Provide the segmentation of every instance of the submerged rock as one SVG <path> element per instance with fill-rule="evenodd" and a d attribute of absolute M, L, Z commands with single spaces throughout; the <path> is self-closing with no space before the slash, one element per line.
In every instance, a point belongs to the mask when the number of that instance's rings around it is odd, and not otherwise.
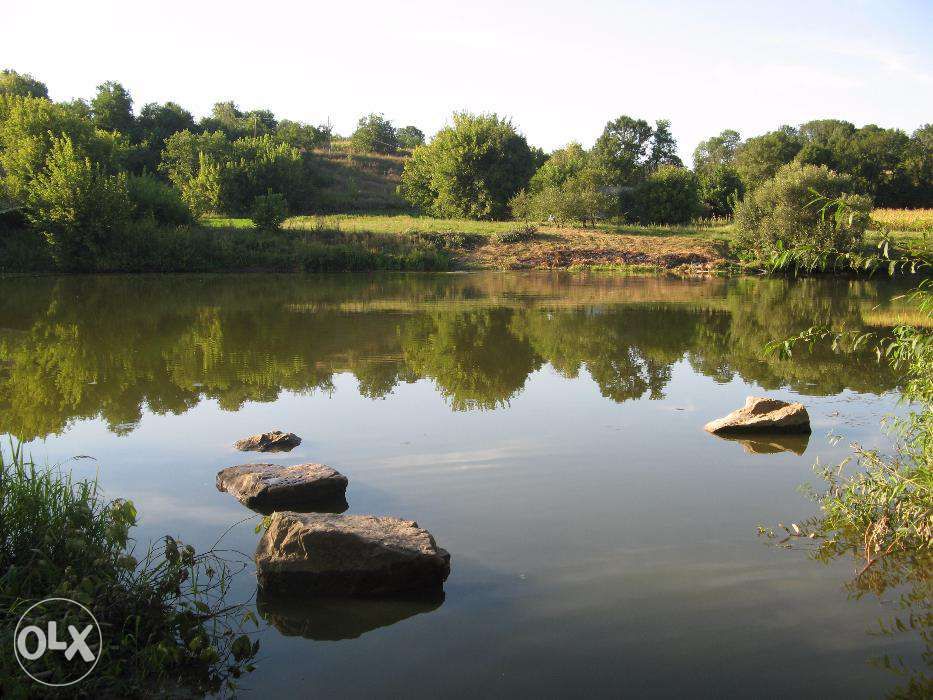
<path fill-rule="evenodd" d="M 260 586 L 267 589 L 290 590 L 347 596 L 376 596 L 418 591 L 436 591 L 449 576 L 449 553 L 438 547 L 432 535 L 413 521 L 368 515 L 343 515 L 305 514 L 285 511 L 273 513 L 270 523 L 258 545 L 255 556 Z"/>
<path fill-rule="evenodd" d="M 237 450 L 244 451 L 275 452 L 280 452 L 289 451 L 301 443 L 301 438 L 294 434 L 289 432 L 284 432 L 276 430 L 251 436 L 237 441 L 234 446 Z"/>
<path fill-rule="evenodd" d="M 270 511 L 276 508 L 286 508 L 302 510 L 316 504 L 327 506 L 322 510 L 346 509 L 345 493 L 348 481 L 346 477 L 327 465 L 311 463 L 288 466 L 268 464 L 247 464 L 226 468 L 217 473 L 216 484 L 218 490 L 229 493 L 246 506 L 263 511 Z"/>
<path fill-rule="evenodd" d="M 704 427 L 706 431 L 716 434 L 725 434 L 804 433 L 811 433 L 809 417 L 805 407 L 800 403 L 790 403 L 775 399 L 751 396 L 747 398 L 745 406 L 722 418 L 707 423 Z"/>
<path fill-rule="evenodd" d="M 358 638 L 372 630 L 389 626 L 416 615 L 432 612 L 440 607 L 444 601 L 443 589 L 427 595 L 407 596 L 394 596 L 390 598 L 351 598 L 278 593 L 260 587 L 257 592 L 257 611 L 267 622 L 285 636 L 298 636 L 308 639 L 323 641 L 334 641 Z"/>

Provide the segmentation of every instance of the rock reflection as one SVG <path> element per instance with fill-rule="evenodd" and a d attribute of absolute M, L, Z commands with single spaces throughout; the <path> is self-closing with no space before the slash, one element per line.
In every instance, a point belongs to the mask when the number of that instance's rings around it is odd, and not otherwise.
<path fill-rule="evenodd" d="M 312 597 L 299 595 L 287 595 L 258 587 L 257 592 L 257 609 L 263 619 L 285 636 L 297 636 L 320 641 L 337 641 L 357 638 L 373 630 L 392 625 L 417 615 L 437 610 L 444 603 L 445 595 L 442 590 L 418 597 L 378 599 Z"/>
<path fill-rule="evenodd" d="M 748 454 L 775 454 L 783 452 L 791 452 L 797 455 L 803 455 L 807 449 L 810 437 L 809 433 L 799 435 L 765 435 L 757 436 L 716 435 L 718 438 L 740 444 Z"/>

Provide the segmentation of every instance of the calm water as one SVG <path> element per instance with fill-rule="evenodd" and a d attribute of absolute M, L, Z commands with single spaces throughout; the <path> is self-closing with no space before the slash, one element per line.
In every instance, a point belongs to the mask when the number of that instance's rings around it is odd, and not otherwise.
<path fill-rule="evenodd" d="M 264 620 L 261 659 L 245 686 L 258 696 L 276 692 L 345 697 L 561 695 L 771 697 L 876 697 L 896 688 L 899 678 L 868 663 L 884 653 L 919 664 L 917 639 L 870 635 L 878 618 L 897 612 L 890 600 L 850 599 L 844 588 L 855 564 L 820 565 L 799 552 L 772 548 L 756 536 L 756 525 L 806 518 L 815 508 L 796 488 L 813 479 L 812 463 L 845 457 L 848 441 L 885 445 L 877 421 L 897 406 L 896 380 L 870 358 L 842 358 L 823 351 L 786 361 L 761 356 L 762 345 L 820 322 L 880 330 L 892 323 L 891 289 L 879 283 L 842 281 L 720 280 L 690 281 L 594 275 L 486 273 L 450 275 L 89 277 L 0 278 L 0 432 L 26 441 L 35 459 L 62 462 L 78 454 L 96 458 L 69 463 L 80 476 L 97 474 L 109 495 L 133 499 L 141 513 L 140 541 L 169 532 L 202 549 L 249 512 L 213 486 L 217 469 L 246 461 L 324 461 L 350 477 L 349 511 L 415 518 L 453 555 L 444 600 L 412 602 L 257 601 Z M 704 434 L 702 425 L 761 393 L 806 403 L 815 428 L 808 444 L 745 445 Z M 250 457 L 232 450 L 234 439 L 272 428 L 294 431 L 305 441 L 289 455 Z M 224 541 L 229 547 L 253 551 L 255 521 L 236 526 Z M 254 597 L 255 581 L 248 570 L 237 578 L 236 597 Z M 848 438 L 834 448 L 829 432 Z"/>

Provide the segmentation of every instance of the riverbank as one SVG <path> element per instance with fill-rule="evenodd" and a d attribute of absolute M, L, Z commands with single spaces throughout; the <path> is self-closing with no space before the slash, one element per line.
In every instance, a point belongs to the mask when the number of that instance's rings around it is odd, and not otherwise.
<path fill-rule="evenodd" d="M 259 231 L 248 218 L 205 218 L 196 224 L 163 228 L 146 221 L 132 223 L 122 234 L 120 244 L 101 252 L 97 272 L 325 272 L 510 270 L 607 270 L 638 273 L 661 272 L 684 275 L 729 274 L 760 271 L 762 264 L 750 259 L 734 243 L 733 224 L 724 220 L 703 220 L 687 226 L 644 226 L 603 222 L 594 227 L 580 227 L 419 217 L 408 215 L 338 215 L 290 217 L 279 232 Z M 38 232 L 8 229 L 0 234 L 0 272 L 57 272 L 48 247 Z M 894 230 L 890 235 L 897 246 L 915 246 L 933 231 L 933 216 L 927 231 L 924 218 L 909 221 L 913 230 Z M 866 235 L 866 250 L 872 251 L 881 235 L 881 222 Z"/>

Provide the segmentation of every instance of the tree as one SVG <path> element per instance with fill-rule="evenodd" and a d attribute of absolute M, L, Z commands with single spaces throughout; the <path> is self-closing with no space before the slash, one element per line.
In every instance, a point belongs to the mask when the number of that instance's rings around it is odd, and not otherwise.
<path fill-rule="evenodd" d="M 176 103 L 171 101 L 163 104 L 149 103 L 142 108 L 138 120 L 139 134 L 140 138 L 147 141 L 150 148 L 157 152 L 161 152 L 166 139 L 175 133 L 186 130 L 193 131 L 195 127 L 195 122 L 191 113 Z"/>
<path fill-rule="evenodd" d="M 735 210 L 736 243 L 742 248 L 753 252 L 760 258 L 764 258 L 779 250 L 804 247 L 817 254 L 849 251 L 860 244 L 867 225 L 872 204 L 871 199 L 857 193 L 857 186 L 852 175 L 836 173 L 825 166 L 806 165 L 794 162 L 780 168 L 774 178 L 767 180 L 747 195 Z M 815 200 L 817 196 L 831 200 L 840 199 L 852 216 L 836 217 L 824 214 Z"/>
<path fill-rule="evenodd" d="M 257 228 L 263 231 L 272 232 L 279 231 L 288 215 L 288 206 L 287 201 L 283 195 L 269 191 L 266 195 L 257 195 L 253 201 L 250 217 Z"/>
<path fill-rule="evenodd" d="M 10 69 L 3 69 L 0 73 L 0 94 L 7 94 L 21 96 L 29 96 L 37 98 L 48 98 L 48 93 L 47 86 L 42 82 L 36 79 L 30 74 L 22 74 Z"/>
<path fill-rule="evenodd" d="M 275 131 L 276 138 L 292 147 L 308 151 L 325 146 L 330 141 L 330 131 L 326 126 L 318 127 L 300 122 L 283 119 L 279 121 Z"/>
<path fill-rule="evenodd" d="M 616 186 L 632 186 L 642 179 L 646 171 L 654 131 L 647 121 L 623 115 L 605 125 L 604 130 L 594 146 L 594 154 L 605 175 L 608 184 Z"/>
<path fill-rule="evenodd" d="M 647 163 L 650 170 L 655 170 L 662 166 L 667 165 L 682 167 L 683 163 L 677 154 L 677 143 L 670 129 L 670 120 L 657 120 L 651 142 L 651 147 Z"/>
<path fill-rule="evenodd" d="M 361 153 L 373 153 L 394 154 L 398 149 L 400 144 L 394 127 L 382 114 L 372 113 L 359 119 L 357 128 L 351 136 L 351 144 L 354 151 Z"/>
<path fill-rule="evenodd" d="M 699 143 L 694 151 L 693 158 L 694 170 L 699 174 L 708 168 L 733 164 L 736 152 L 741 140 L 740 132 L 727 128 L 719 134 Z"/>
<path fill-rule="evenodd" d="M 933 207 L 933 124 L 926 124 L 914 131 L 905 152 L 903 163 L 904 170 L 911 183 L 913 190 L 911 201 L 911 206 L 929 208 Z"/>
<path fill-rule="evenodd" d="M 737 148 L 735 155 L 735 167 L 749 192 L 766 180 L 772 178 L 783 165 L 790 163 L 801 149 L 801 143 L 796 130 L 788 125 L 780 129 L 760 136 L 748 139 Z"/>
<path fill-rule="evenodd" d="M 133 101 L 129 93 L 119 82 L 107 81 L 97 86 L 97 93 L 91 102 L 91 106 L 94 122 L 97 127 L 106 131 L 115 131 L 128 136 L 135 135 L 136 121 L 132 111 Z"/>
<path fill-rule="evenodd" d="M 744 185 L 735 168 L 727 164 L 719 164 L 715 165 L 707 165 L 698 171 L 701 202 L 709 215 L 720 217 L 726 217 L 731 216 L 736 202 L 743 197 L 745 190 Z"/>
<path fill-rule="evenodd" d="M 688 223 L 701 212 L 699 183 L 695 174 L 690 170 L 672 165 L 664 165 L 648 175 L 645 179 L 635 187 L 632 196 L 634 217 L 642 224 L 679 224 Z"/>
<path fill-rule="evenodd" d="M 45 235 L 57 264 L 63 269 L 85 271 L 98 268 L 102 259 L 108 254 L 115 238 L 131 210 L 125 174 L 108 175 L 88 158 L 76 150 L 70 138 L 65 136 L 53 140 L 44 171 L 28 184 L 28 221 Z"/>
<path fill-rule="evenodd" d="M 600 175 L 589 154 L 577 143 L 572 143 L 553 153 L 531 178 L 527 189 L 523 190 L 511 200 L 512 214 L 517 218 L 540 221 L 552 218 L 558 222 L 580 221 L 584 223 L 595 220 L 612 206 L 612 197 L 604 192 Z"/>
<path fill-rule="evenodd" d="M 425 143 L 425 136 L 423 132 L 415 126 L 410 125 L 397 130 L 396 135 L 401 148 L 412 149 Z"/>
<path fill-rule="evenodd" d="M 502 219 L 508 216 L 510 199 L 528 183 L 533 171 L 534 159 L 525 137 L 518 133 L 510 121 L 493 114 L 473 114 L 462 112 L 453 114 L 453 123 L 440 131 L 428 145 L 417 147 L 405 164 L 398 192 L 409 202 L 436 216 L 481 219 Z"/>
<path fill-rule="evenodd" d="M 572 143 L 553 153 L 533 175 L 526 190 L 522 191 L 511 200 L 512 214 L 517 218 L 542 221 L 552 218 L 558 222 L 595 222 L 599 215 L 610 209 L 612 205 L 612 197 L 605 193 L 600 174 L 593 163 L 593 158 L 577 143 Z"/>
<path fill-rule="evenodd" d="M 124 137 L 96 130 L 90 119 L 89 112 L 85 103 L 52 103 L 48 99 L 0 93 L 0 195 L 15 206 L 24 205 L 29 183 L 44 169 L 54 138 L 67 136 L 76 149 L 89 157 L 108 173 L 115 173 L 125 167 L 129 146 Z"/>

